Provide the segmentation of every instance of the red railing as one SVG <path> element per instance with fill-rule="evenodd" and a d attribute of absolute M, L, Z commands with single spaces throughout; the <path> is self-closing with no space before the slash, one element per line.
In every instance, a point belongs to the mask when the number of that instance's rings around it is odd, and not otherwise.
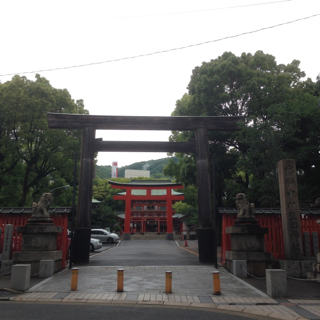
<path fill-rule="evenodd" d="M 16 227 L 22 226 L 26 225 L 27 221 L 30 217 L 30 214 L 22 213 L 16 213 L 4 214 L 0 213 L 0 228 L 2 229 L 0 241 L 0 251 L 2 253 L 4 232 L 6 224 L 12 224 L 14 227 L 13 239 L 12 248 L 12 253 L 14 252 L 21 251 L 22 239 L 22 234 L 16 232 Z M 68 212 L 63 212 L 65 213 L 53 214 L 51 215 L 54 225 L 62 227 L 62 232 L 57 234 L 57 250 L 62 250 L 62 268 L 64 268 L 68 262 L 68 248 L 69 248 L 67 231 L 68 227 Z"/>
<path fill-rule="evenodd" d="M 267 227 L 270 231 L 264 236 L 265 240 L 265 251 L 272 253 L 274 259 L 285 259 L 283 238 L 282 227 L 281 214 L 256 214 L 255 216 L 258 220 L 261 227 Z M 225 263 L 225 252 L 231 250 L 231 235 L 225 232 L 226 228 L 233 226 L 234 222 L 236 219 L 236 214 L 223 214 L 222 225 L 222 233 L 221 256 L 221 263 Z M 312 232 L 316 232 L 320 235 L 320 224 L 317 224 L 317 220 L 319 220 L 319 215 L 309 214 L 305 215 L 301 215 L 301 232 L 309 232 L 311 247 L 311 255 L 314 255 L 312 239 Z"/>

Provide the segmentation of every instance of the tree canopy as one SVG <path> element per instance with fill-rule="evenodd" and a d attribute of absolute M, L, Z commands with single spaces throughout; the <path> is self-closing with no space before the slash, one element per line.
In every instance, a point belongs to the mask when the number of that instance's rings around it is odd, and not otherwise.
<path fill-rule="evenodd" d="M 258 51 L 254 54 L 244 53 L 239 57 L 230 52 L 226 52 L 216 59 L 204 63 L 193 70 L 187 93 L 177 102 L 172 116 L 245 116 L 245 122 L 241 124 L 242 128 L 240 132 L 209 132 L 210 148 L 212 157 L 214 154 L 217 168 L 216 194 L 219 205 L 235 205 L 234 198 L 236 193 L 244 191 L 257 206 L 279 206 L 277 164 L 280 159 L 296 159 L 300 199 L 312 201 L 320 195 L 320 187 L 315 177 L 319 177 L 320 171 L 319 144 L 320 112 L 318 105 L 320 90 L 320 79 L 315 83 L 310 79 L 304 79 L 305 73 L 299 69 L 300 61 L 294 60 L 286 65 L 277 63 L 274 56 Z M 180 154 L 178 164 L 169 163 L 165 170 L 166 174 L 175 176 L 186 185 L 196 184 L 195 169 L 195 161 L 192 156 Z M 181 141 L 194 138 L 194 132 L 172 132 L 170 141 Z"/>
<path fill-rule="evenodd" d="M 57 89 L 52 87 L 48 80 L 37 74 L 35 81 L 29 80 L 25 77 L 16 76 L 10 81 L 0 84 L 0 200 L 1 206 L 31 206 L 32 201 L 38 201 L 41 194 L 57 187 L 73 183 L 73 153 L 80 153 L 81 139 L 81 132 L 73 130 L 54 130 L 48 128 L 46 112 L 87 114 L 82 100 L 74 101 L 66 89 Z M 59 202 L 54 202 L 56 206 L 71 205 L 72 190 L 63 191 L 64 195 L 59 198 Z M 53 195 L 59 197 L 59 191 Z"/>

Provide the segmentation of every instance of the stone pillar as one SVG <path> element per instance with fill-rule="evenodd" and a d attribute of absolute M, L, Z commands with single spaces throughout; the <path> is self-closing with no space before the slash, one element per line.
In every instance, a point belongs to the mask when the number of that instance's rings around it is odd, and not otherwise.
<path fill-rule="evenodd" d="M 31 266 L 30 264 L 17 264 L 12 267 L 10 284 L 10 288 L 14 290 L 22 291 L 26 291 L 30 286 Z"/>
<path fill-rule="evenodd" d="M 277 269 L 267 269 L 266 272 L 266 278 L 267 294 L 272 297 L 274 298 L 285 297 L 287 294 L 287 285 L 286 272 L 285 270 Z"/>
<path fill-rule="evenodd" d="M 3 247 L 2 260 L 10 260 L 11 258 L 12 243 L 13 237 L 13 233 L 14 229 L 13 225 L 9 224 L 8 223 L 5 227 L 3 243 Z"/>
<path fill-rule="evenodd" d="M 298 195 L 295 160 L 281 160 L 278 164 L 279 187 L 280 191 L 280 195 L 281 213 L 283 234 L 285 254 L 285 258 L 289 260 L 299 260 L 303 258 L 303 253 L 301 229 L 300 214 Z"/>
<path fill-rule="evenodd" d="M 211 185 L 210 181 L 209 158 L 208 137 L 208 133 L 207 129 L 201 129 L 196 129 L 196 160 L 197 174 L 198 196 L 198 208 L 199 212 L 198 223 L 199 224 L 198 233 L 199 262 L 209 262 L 214 263 L 215 258 L 214 243 L 214 234 L 211 198 Z"/>

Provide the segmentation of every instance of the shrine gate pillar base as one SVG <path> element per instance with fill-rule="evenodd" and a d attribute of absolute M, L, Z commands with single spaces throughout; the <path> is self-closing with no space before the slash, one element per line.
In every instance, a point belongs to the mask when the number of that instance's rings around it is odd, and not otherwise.
<path fill-rule="evenodd" d="M 214 253 L 215 253 L 214 248 L 214 236 L 215 238 L 214 229 L 212 228 L 199 228 L 198 231 L 198 240 L 199 258 L 199 262 L 206 263 L 213 263 L 215 262 Z"/>
<path fill-rule="evenodd" d="M 129 233 L 123 233 L 123 240 L 131 240 L 131 234 Z"/>
<path fill-rule="evenodd" d="M 91 228 L 76 228 L 75 230 L 73 247 L 71 250 L 72 258 L 72 262 L 75 263 L 89 263 L 90 249 Z"/>
<path fill-rule="evenodd" d="M 174 234 L 172 233 L 167 233 L 166 236 L 166 240 L 174 240 Z"/>

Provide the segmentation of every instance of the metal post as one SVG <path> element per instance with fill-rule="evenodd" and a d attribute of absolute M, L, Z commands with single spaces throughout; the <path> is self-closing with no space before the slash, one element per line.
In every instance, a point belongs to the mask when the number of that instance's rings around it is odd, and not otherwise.
<path fill-rule="evenodd" d="M 78 278 L 78 268 L 72 268 L 71 284 L 71 291 L 75 291 L 77 290 Z"/>
<path fill-rule="evenodd" d="M 118 269 L 117 272 L 117 292 L 123 292 L 124 276 L 124 269 Z"/>
<path fill-rule="evenodd" d="M 220 276 L 219 271 L 213 271 L 213 279 L 214 293 L 212 294 L 216 295 L 220 295 L 221 294 L 220 283 Z"/>
<path fill-rule="evenodd" d="M 172 271 L 166 271 L 166 275 L 165 288 L 165 293 L 170 294 L 168 293 L 172 293 Z"/>

